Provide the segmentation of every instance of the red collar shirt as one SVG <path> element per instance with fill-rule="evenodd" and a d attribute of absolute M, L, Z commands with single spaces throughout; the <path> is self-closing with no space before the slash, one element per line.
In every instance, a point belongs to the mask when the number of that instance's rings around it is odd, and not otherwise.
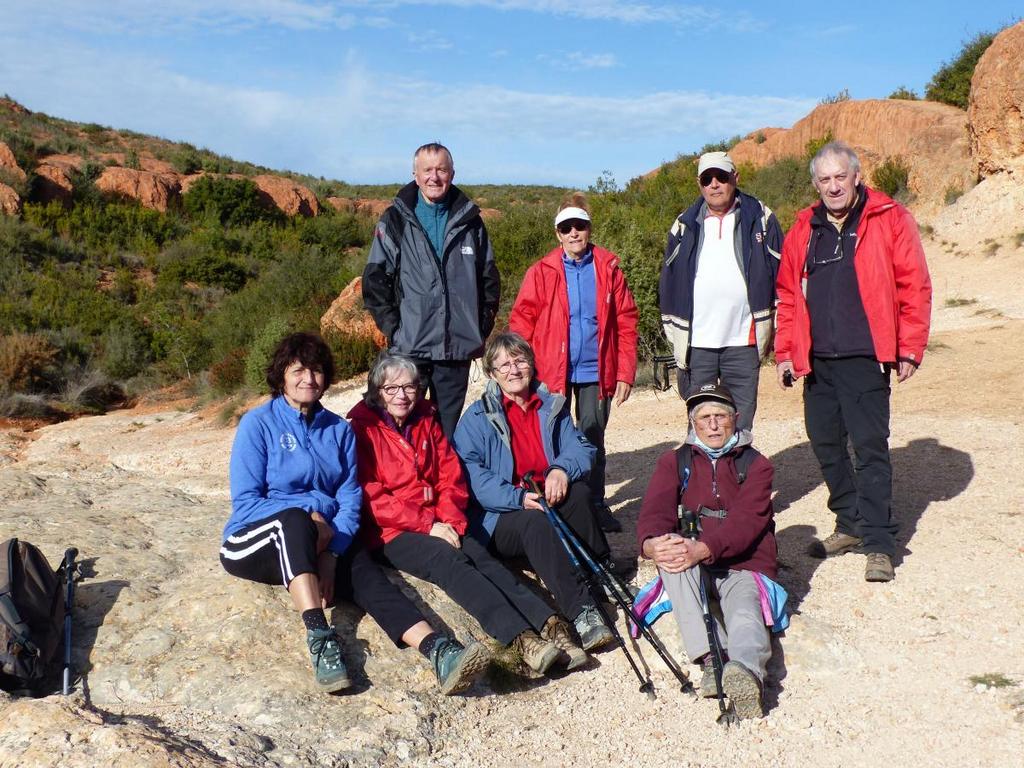
<path fill-rule="evenodd" d="M 514 465 L 513 476 L 513 483 L 519 485 L 526 474 L 532 471 L 539 486 L 543 489 L 544 477 L 549 465 L 544 449 L 540 426 L 539 411 L 543 403 L 536 393 L 531 393 L 527 401 L 525 410 L 506 396 L 502 395 L 502 402 L 506 415 L 511 435 L 511 447 Z"/>

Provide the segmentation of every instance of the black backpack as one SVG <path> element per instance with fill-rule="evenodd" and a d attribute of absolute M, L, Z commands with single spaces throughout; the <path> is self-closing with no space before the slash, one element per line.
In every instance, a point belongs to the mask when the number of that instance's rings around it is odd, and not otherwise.
<path fill-rule="evenodd" d="M 39 548 L 14 538 L 0 543 L 0 686 L 6 690 L 33 689 L 45 678 L 61 644 L 66 606 L 62 596 L 64 581 L 63 566 L 55 572 Z"/>
<path fill-rule="evenodd" d="M 692 445 L 685 444 L 676 449 L 677 466 L 681 489 L 686 489 L 692 465 Z M 742 485 L 745 481 L 749 468 L 759 453 L 748 446 L 746 450 L 742 451 L 735 459 L 735 466 L 738 484 Z"/>

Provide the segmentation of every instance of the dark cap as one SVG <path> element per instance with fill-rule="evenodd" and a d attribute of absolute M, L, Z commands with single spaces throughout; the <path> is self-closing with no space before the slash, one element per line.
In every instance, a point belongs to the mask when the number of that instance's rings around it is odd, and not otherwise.
<path fill-rule="evenodd" d="M 687 413 L 692 412 L 694 408 L 704 402 L 713 401 L 721 402 L 735 408 L 735 404 L 731 394 L 727 388 L 719 384 L 705 384 L 698 389 L 692 392 L 686 399 Z"/>

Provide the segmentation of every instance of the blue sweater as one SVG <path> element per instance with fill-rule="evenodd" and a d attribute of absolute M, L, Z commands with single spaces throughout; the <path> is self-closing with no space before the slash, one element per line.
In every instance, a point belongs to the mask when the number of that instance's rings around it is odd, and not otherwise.
<path fill-rule="evenodd" d="M 593 383 L 599 381 L 598 362 L 598 336 L 596 275 L 592 249 L 588 249 L 587 253 L 577 262 L 563 253 L 563 262 L 568 296 L 569 322 L 568 374 L 570 383 Z"/>
<path fill-rule="evenodd" d="M 444 241 L 448 220 L 449 210 L 447 199 L 443 201 L 433 204 L 426 201 L 421 194 L 417 194 L 415 213 L 417 219 L 423 228 L 434 250 L 434 254 L 439 261 L 443 260 Z"/>
<path fill-rule="evenodd" d="M 500 390 L 494 381 L 490 381 L 482 397 L 470 405 L 458 423 L 452 442 L 467 472 L 472 500 L 467 516 L 470 524 L 469 532 L 485 544 L 490 539 L 496 526 L 499 513 L 522 510 L 525 490 L 513 484 L 514 460 L 511 448 L 511 433 L 502 403 Z M 590 473 L 597 450 L 576 428 L 569 413 L 564 396 L 550 393 L 544 385 L 534 383 L 535 390 L 542 403 L 538 413 L 543 446 L 549 466 L 564 469 L 571 483 Z"/>
<path fill-rule="evenodd" d="M 335 531 L 328 549 L 338 554 L 344 553 L 358 528 L 362 492 L 357 480 L 355 438 L 352 428 L 339 416 L 321 406 L 310 424 L 279 395 L 244 415 L 237 430 L 230 459 L 230 482 L 232 513 L 224 529 L 224 539 L 251 524 L 292 507 L 320 513 Z"/>

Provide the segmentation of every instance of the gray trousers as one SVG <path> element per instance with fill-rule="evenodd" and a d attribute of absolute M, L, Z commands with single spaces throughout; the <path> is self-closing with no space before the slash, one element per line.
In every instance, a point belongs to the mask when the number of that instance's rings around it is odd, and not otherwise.
<path fill-rule="evenodd" d="M 730 570 L 724 575 L 709 574 L 713 588 L 709 596 L 718 639 L 729 660 L 739 662 L 764 682 L 766 665 L 771 655 L 770 634 L 762 615 L 758 588 L 751 572 Z M 710 651 L 700 599 L 698 569 L 692 568 L 681 573 L 672 574 L 659 570 L 663 583 L 672 603 L 672 612 L 678 625 L 686 653 L 692 662 Z"/>
<path fill-rule="evenodd" d="M 690 348 L 688 390 L 680 392 L 684 398 L 701 386 L 711 383 L 720 383 L 729 390 L 735 402 L 738 413 L 736 429 L 752 429 L 757 403 L 757 392 L 760 369 L 760 360 L 755 345 L 714 349 L 694 347 Z"/>

